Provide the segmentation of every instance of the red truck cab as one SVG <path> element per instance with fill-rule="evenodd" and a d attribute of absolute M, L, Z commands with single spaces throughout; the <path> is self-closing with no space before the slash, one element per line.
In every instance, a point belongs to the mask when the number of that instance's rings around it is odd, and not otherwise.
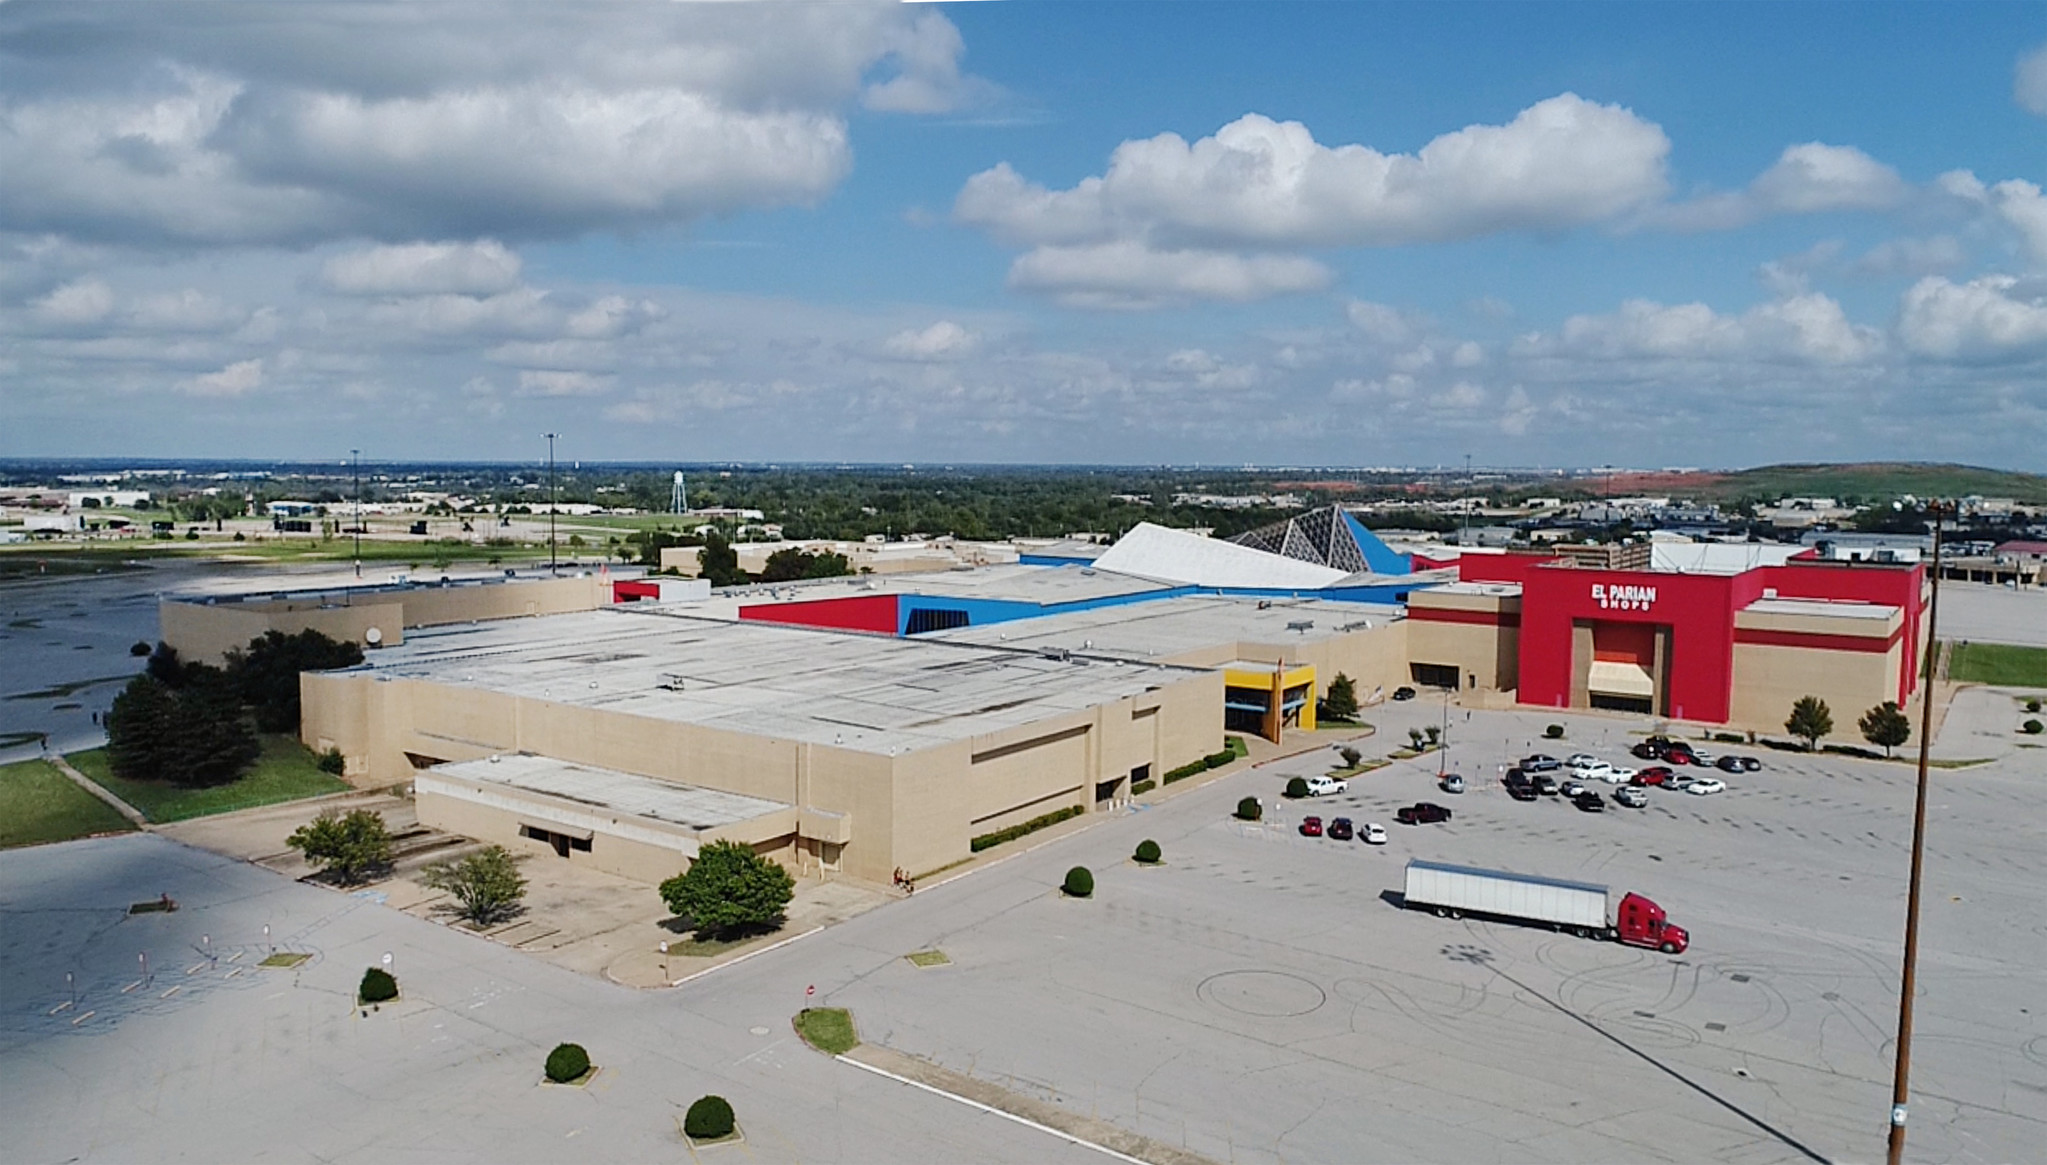
<path fill-rule="evenodd" d="M 1689 934 L 1684 928 L 1668 922 L 1665 911 L 1653 901 L 1631 891 L 1622 900 L 1617 910 L 1616 939 L 1624 944 L 1657 949 L 1666 954 L 1682 954 L 1689 946 Z"/>

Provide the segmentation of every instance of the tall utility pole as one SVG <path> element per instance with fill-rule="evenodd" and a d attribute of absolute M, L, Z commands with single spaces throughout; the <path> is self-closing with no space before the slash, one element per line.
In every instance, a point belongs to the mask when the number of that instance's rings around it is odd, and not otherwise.
<path fill-rule="evenodd" d="M 559 435 L 550 431 L 545 436 L 548 442 L 549 528 L 550 572 L 554 573 L 557 569 L 556 554 L 556 515 L 557 501 L 555 485 L 555 442 Z"/>
<path fill-rule="evenodd" d="M 1920 907 L 1929 764 L 1931 715 L 1935 664 L 1938 648 L 1936 633 L 1942 544 L 1943 518 L 1954 510 L 1951 504 L 1933 502 L 1928 508 L 1934 519 L 1933 561 L 1921 695 L 1922 710 L 1900 1002 L 1896 1042 L 1893 1100 L 1888 1139 L 1888 1165 L 1902 1164 L 1905 1140 Z"/>
<path fill-rule="evenodd" d="M 362 576 L 360 554 L 361 516 L 360 466 L 358 449 L 350 449 L 353 468 L 354 512 L 353 528 L 354 546 L 354 570 L 355 576 L 359 581 Z"/>

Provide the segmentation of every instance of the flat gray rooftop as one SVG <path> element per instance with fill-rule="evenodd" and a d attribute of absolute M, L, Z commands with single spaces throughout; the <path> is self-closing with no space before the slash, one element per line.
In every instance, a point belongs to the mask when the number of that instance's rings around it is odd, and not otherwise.
<path fill-rule="evenodd" d="M 918 637 L 959 643 L 994 644 L 1038 650 L 1063 650 L 1127 660 L 1163 659 L 1235 642 L 1315 642 L 1370 626 L 1381 626 L 1399 616 L 1399 608 L 1308 599 L 1263 599 L 1217 596 L 1183 596 L 952 630 Z"/>
<path fill-rule="evenodd" d="M 371 653 L 364 667 L 379 676 L 411 678 L 762 736 L 837 746 L 890 755 L 988 734 L 1137 695 L 1190 677 L 1189 669 L 1102 660 L 1058 660 L 1027 652 L 743 622 L 700 619 L 649 603 L 581 613 L 424 629 L 400 645 Z"/>
<path fill-rule="evenodd" d="M 428 771 L 433 774 L 503 786 L 652 819 L 700 831 L 759 817 L 789 807 L 779 802 L 672 782 L 533 754 L 517 753 L 470 761 L 437 765 Z"/>
<path fill-rule="evenodd" d="M 1751 602 L 1742 610 L 1762 614 L 1867 619 L 1884 621 L 1899 613 L 1899 608 L 1891 605 L 1811 599 L 1766 598 Z"/>

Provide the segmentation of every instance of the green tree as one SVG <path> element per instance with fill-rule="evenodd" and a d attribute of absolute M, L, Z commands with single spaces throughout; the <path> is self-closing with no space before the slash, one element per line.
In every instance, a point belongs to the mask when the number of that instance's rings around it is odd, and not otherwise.
<path fill-rule="evenodd" d="M 1355 720 L 1359 712 L 1354 681 L 1344 673 L 1339 672 L 1331 682 L 1324 697 L 1322 715 L 1330 719 L 1341 720 Z"/>
<path fill-rule="evenodd" d="M 1865 740 L 1884 748 L 1887 758 L 1894 747 L 1904 744 L 1911 736 L 1910 720 L 1895 701 L 1887 701 L 1870 709 L 1860 718 L 1858 726 Z"/>
<path fill-rule="evenodd" d="M 774 552 L 769 556 L 759 577 L 760 582 L 773 583 L 846 576 L 852 573 L 848 560 L 842 555 L 834 553 L 811 553 L 792 547 Z"/>
<path fill-rule="evenodd" d="M 705 845 L 687 870 L 661 883 L 659 893 L 674 915 L 687 917 L 698 932 L 712 936 L 727 935 L 743 927 L 764 925 L 777 921 L 793 896 L 794 880 L 785 869 L 741 843 L 721 840 Z"/>
<path fill-rule="evenodd" d="M 513 916 L 525 892 L 526 881 L 518 871 L 513 856 L 501 846 L 493 845 L 452 862 L 441 862 L 428 866 L 423 873 L 424 885 L 450 894 L 459 904 L 461 917 L 482 928 Z"/>
<path fill-rule="evenodd" d="M 291 636 L 273 630 L 250 642 L 247 648 L 227 653 L 227 681 L 255 713 L 258 727 L 267 732 L 297 732 L 300 719 L 299 673 L 350 667 L 363 662 L 362 648 L 352 643 L 340 642 L 310 628 Z"/>
<path fill-rule="evenodd" d="M 260 745 L 232 696 L 217 683 L 198 684 L 179 692 L 146 674 L 133 678 L 116 698 L 105 719 L 108 736 L 108 761 L 114 772 L 125 779 L 193 786 L 211 786 L 234 780 L 260 756 Z"/>
<path fill-rule="evenodd" d="M 176 694 L 173 726 L 165 745 L 163 778 L 183 786 L 206 787 L 232 782 L 261 756 L 261 745 L 234 696 L 220 685 L 211 683 L 189 687 Z"/>
<path fill-rule="evenodd" d="M 125 779 L 143 781 L 164 780 L 166 756 L 177 713 L 176 700 L 167 686 L 146 674 L 133 678 L 115 698 L 104 719 L 108 738 L 107 755 L 112 772 Z"/>
<path fill-rule="evenodd" d="M 295 831 L 287 840 L 288 846 L 301 852 L 309 862 L 332 874 L 344 884 L 357 883 L 368 871 L 389 863 L 392 852 L 392 842 L 383 819 L 374 810 L 358 809 L 343 815 L 330 810 Z"/>
<path fill-rule="evenodd" d="M 737 553 L 722 535 L 714 530 L 707 533 L 700 559 L 700 577 L 707 579 L 715 587 L 744 585 L 754 580 L 738 567 Z"/>
<path fill-rule="evenodd" d="M 1785 724 L 1786 731 L 1793 736 L 1806 741 L 1807 751 L 1814 751 L 1820 738 L 1830 735 L 1833 729 L 1830 709 L 1825 701 L 1815 696 L 1807 695 L 1799 698 L 1794 704 L 1792 711 Z"/>

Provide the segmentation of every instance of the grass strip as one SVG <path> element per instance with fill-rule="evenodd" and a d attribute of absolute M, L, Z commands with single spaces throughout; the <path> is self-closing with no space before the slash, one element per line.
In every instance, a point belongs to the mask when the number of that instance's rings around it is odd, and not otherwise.
<path fill-rule="evenodd" d="M 795 1030 L 804 1041 L 821 1052 L 835 1056 L 843 1054 L 858 1045 L 859 1041 L 849 1011 L 837 1008 L 804 1008 L 794 1019 Z"/>
<path fill-rule="evenodd" d="M 346 791 L 352 786 L 317 767 L 317 757 L 292 737 L 280 735 L 262 736 L 262 754 L 248 772 L 228 784 L 202 788 L 188 788 L 174 785 L 123 779 L 112 772 L 103 748 L 68 755 L 68 759 L 77 769 L 137 809 L 151 822 L 171 822 Z"/>

